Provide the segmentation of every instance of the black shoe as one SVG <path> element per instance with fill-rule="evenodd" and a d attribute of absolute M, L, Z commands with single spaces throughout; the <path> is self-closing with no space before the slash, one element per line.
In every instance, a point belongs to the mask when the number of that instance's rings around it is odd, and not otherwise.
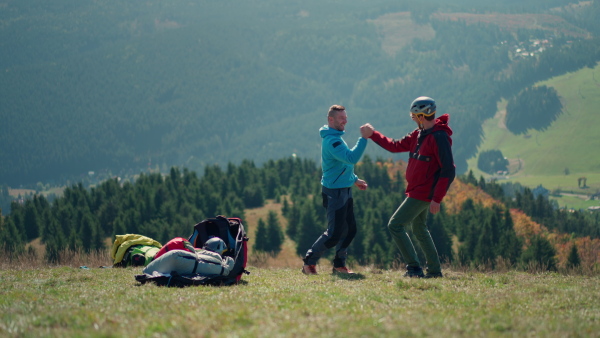
<path fill-rule="evenodd" d="M 423 272 L 422 268 L 418 267 L 412 267 L 408 266 L 407 268 L 407 272 L 403 275 L 404 277 L 417 278 L 422 278 L 425 276 Z"/>
<path fill-rule="evenodd" d="M 434 273 L 429 273 L 429 272 L 422 278 L 442 278 L 443 276 L 444 275 L 440 272 Z"/>

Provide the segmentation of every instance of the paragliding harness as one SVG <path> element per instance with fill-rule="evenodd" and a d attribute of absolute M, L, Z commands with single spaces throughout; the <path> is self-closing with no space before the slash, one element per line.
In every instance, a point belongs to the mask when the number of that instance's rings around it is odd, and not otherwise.
<path fill-rule="evenodd" d="M 160 249 L 154 246 L 142 245 L 133 245 L 126 251 L 122 261 L 114 265 L 116 267 L 142 266 L 146 266 L 153 260 L 155 255 Z"/>
<path fill-rule="evenodd" d="M 135 279 L 142 284 L 149 282 L 155 283 L 157 286 L 178 287 L 205 285 L 216 285 L 214 286 L 224 285 L 220 277 L 207 276 L 199 274 L 181 275 L 174 271 L 169 276 L 159 275 L 151 275 L 147 274 L 135 275 Z"/>
<path fill-rule="evenodd" d="M 223 257 L 228 256 L 233 258 L 235 263 L 233 268 L 227 276 L 208 276 L 197 274 L 181 275 L 174 271 L 169 276 L 144 274 L 135 276 L 136 280 L 141 283 L 152 282 L 160 286 L 173 286 L 180 287 L 196 285 L 231 285 L 239 282 L 244 274 L 250 274 L 245 268 L 247 263 L 247 245 L 248 239 L 242 222 L 240 218 L 229 218 L 220 215 L 213 218 L 205 219 L 195 225 L 193 232 L 188 241 L 196 248 L 202 248 L 207 240 L 214 237 L 221 238 L 227 245 L 229 249 L 222 254 Z"/>
<path fill-rule="evenodd" d="M 127 234 L 123 235 L 116 235 L 111 248 L 111 257 L 113 260 L 113 267 L 146 266 L 153 260 L 155 255 L 161 249 L 161 244 L 157 241 L 145 236 L 137 234 Z"/>
<path fill-rule="evenodd" d="M 213 218 L 209 218 L 197 223 L 194 227 L 194 231 L 188 240 L 196 248 L 202 248 L 207 240 L 213 237 L 221 238 L 228 245 L 228 250 L 222 255 L 234 258 L 235 263 L 234 267 L 227 277 L 223 277 L 225 285 L 239 282 L 244 274 L 250 274 L 245 269 L 247 262 L 247 245 L 248 239 L 242 222 L 240 218 L 230 218 L 220 215 Z"/>

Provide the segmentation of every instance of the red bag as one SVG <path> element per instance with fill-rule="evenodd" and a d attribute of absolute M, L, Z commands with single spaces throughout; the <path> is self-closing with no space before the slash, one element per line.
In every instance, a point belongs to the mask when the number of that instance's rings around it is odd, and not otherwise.
<path fill-rule="evenodd" d="M 171 240 L 164 245 L 155 255 L 153 260 L 155 260 L 165 253 L 172 250 L 183 250 L 195 253 L 195 249 L 193 245 L 186 239 L 181 237 L 176 237 Z"/>

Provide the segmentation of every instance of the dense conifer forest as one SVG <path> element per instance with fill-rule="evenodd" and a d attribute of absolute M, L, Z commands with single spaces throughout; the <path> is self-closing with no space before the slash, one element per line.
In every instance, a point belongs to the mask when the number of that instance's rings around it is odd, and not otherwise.
<path fill-rule="evenodd" d="M 413 128 L 405 112 L 416 96 L 429 95 L 437 100 L 440 113 L 450 113 L 455 142 L 455 158 L 459 174 L 467 172 L 466 160 L 475 154 L 482 137 L 481 122 L 494 115 L 499 99 L 511 99 L 536 82 L 598 63 L 600 59 L 598 1 L 578 3 L 566 0 L 492 1 L 346 1 L 342 2 L 262 0 L 163 2 L 62 1 L 58 4 L 39 0 L 4 0 L 0 5 L 0 71 L 0 185 L 32 187 L 39 182 L 57 185 L 78 181 L 89 172 L 131 176 L 150 168 L 166 172 L 173 166 L 202 172 L 205 165 L 239 163 L 250 154 L 257 165 L 293 154 L 318 161 L 318 128 L 325 122 L 324 113 L 331 104 L 346 104 L 350 118 L 348 137 L 358 136 L 358 126 L 368 121 L 387 135 L 401 137 Z"/>
<path fill-rule="evenodd" d="M 44 257 L 50 263 L 60 263 L 67 252 L 107 250 L 105 238 L 127 233 L 142 234 L 163 243 L 175 237 L 189 237 L 194 224 L 205 218 L 220 215 L 244 218 L 245 209 L 261 207 L 267 198 L 283 204 L 282 212 L 287 221 L 286 235 L 296 243 L 297 253 L 300 257 L 325 228 L 325 218 L 320 191 L 320 167 L 312 160 L 290 157 L 257 165 L 245 159 L 240 165 L 228 164 L 225 169 L 217 165 L 207 166 L 201 176 L 187 169 L 172 167 L 168 176 L 157 173 L 143 173 L 133 181 L 108 180 L 88 190 L 79 184 L 69 187 L 51 203 L 40 194 L 22 204 L 13 203 L 10 215 L 0 221 L 0 243 L 7 258 L 34 253 L 26 251 L 27 243 L 39 237 L 45 245 Z M 558 210 L 546 199 L 534 196 L 528 188 L 516 189 L 516 198 L 505 195 L 503 186 L 475 179 L 472 175 L 464 175 L 457 180 L 468 186 L 474 187 L 494 197 L 498 203 L 488 207 L 468 197 L 456 212 L 443 211 L 428 219 L 429 227 L 443 261 L 469 265 L 484 265 L 492 267 L 501 260 L 517 266 L 534 262 L 552 270 L 569 261 L 559 262 L 556 249 L 547 236 L 537 235 L 532 238 L 519 237 L 510 210 L 517 208 L 556 234 L 569 234 L 568 244 L 581 237 L 597 242 L 600 237 L 600 220 L 597 215 L 577 212 L 573 213 Z M 401 258 L 387 231 L 387 221 L 404 198 L 404 177 L 401 169 L 392 162 L 366 156 L 357 168 L 357 174 L 370 184 L 366 191 L 355 191 L 355 209 L 359 235 L 350 247 L 355 263 L 384 267 L 398 266 Z M 268 220 L 246 225 L 258 228 L 252 241 L 253 249 L 275 255 L 280 251 L 284 236 L 275 214 L 270 212 Z M 582 247 L 578 250 L 583 254 L 597 247 Z M 570 260 L 580 259 L 578 254 Z"/>

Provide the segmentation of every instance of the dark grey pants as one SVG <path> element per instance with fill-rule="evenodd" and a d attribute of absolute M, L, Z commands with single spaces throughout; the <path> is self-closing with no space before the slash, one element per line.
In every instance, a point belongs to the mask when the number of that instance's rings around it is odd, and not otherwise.
<path fill-rule="evenodd" d="M 352 188 L 330 189 L 322 186 L 323 205 L 327 211 L 328 228 L 316 241 L 307 252 L 303 262 L 308 265 L 316 265 L 319 259 L 321 258 L 325 251 L 337 245 L 336 254 L 333 263 L 335 267 L 341 267 L 345 266 L 347 257 L 347 249 L 354 238 L 357 231 L 353 208 Z"/>

